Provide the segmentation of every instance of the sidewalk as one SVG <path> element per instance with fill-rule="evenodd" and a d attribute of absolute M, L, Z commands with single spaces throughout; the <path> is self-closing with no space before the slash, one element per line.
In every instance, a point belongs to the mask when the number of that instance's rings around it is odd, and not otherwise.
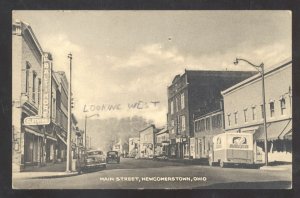
<path fill-rule="evenodd" d="M 157 158 L 137 158 L 139 159 L 143 159 L 156 161 L 169 162 L 173 162 L 182 163 L 188 165 L 208 165 L 208 160 L 203 158 L 201 159 L 179 159 L 169 158 L 165 159 Z"/>
<path fill-rule="evenodd" d="M 260 170 L 276 170 L 281 171 L 285 170 L 288 171 L 292 171 L 292 163 L 278 162 L 270 162 L 268 166 L 264 166 L 260 167 Z"/>
<path fill-rule="evenodd" d="M 40 167 L 34 166 L 30 166 L 25 168 L 24 172 L 14 172 L 12 173 L 12 177 L 15 179 L 20 179 L 47 178 L 55 178 L 73 176 L 78 174 L 77 170 L 76 172 L 66 172 L 66 162 L 61 162 L 63 163 L 58 163 L 52 164 L 54 163 L 49 163 L 44 166 Z"/>

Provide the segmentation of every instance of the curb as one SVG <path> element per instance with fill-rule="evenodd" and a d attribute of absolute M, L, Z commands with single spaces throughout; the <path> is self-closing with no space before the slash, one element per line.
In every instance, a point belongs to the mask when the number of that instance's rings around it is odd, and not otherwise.
<path fill-rule="evenodd" d="M 42 179 L 57 178 L 68 177 L 78 175 L 78 172 L 71 172 L 73 173 L 68 173 L 53 175 L 36 176 L 27 176 L 21 177 L 23 176 L 17 177 L 19 176 L 15 177 L 12 178 L 16 179 Z"/>

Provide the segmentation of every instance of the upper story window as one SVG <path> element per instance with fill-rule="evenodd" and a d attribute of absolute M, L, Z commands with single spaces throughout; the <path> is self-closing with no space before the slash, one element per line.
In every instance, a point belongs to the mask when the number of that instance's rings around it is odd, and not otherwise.
<path fill-rule="evenodd" d="M 252 120 L 256 120 L 256 107 L 254 106 L 252 106 Z"/>
<path fill-rule="evenodd" d="M 185 131 L 186 129 L 186 123 L 185 116 L 183 115 L 179 117 L 181 118 L 180 122 L 181 120 L 181 131 Z"/>
<path fill-rule="evenodd" d="M 247 108 L 245 108 L 244 111 L 244 121 L 247 122 L 248 121 L 247 118 Z"/>
<path fill-rule="evenodd" d="M 270 102 L 269 106 L 270 104 L 270 117 L 274 117 L 275 113 L 275 106 L 273 101 L 271 102 Z"/>
<path fill-rule="evenodd" d="M 25 75 L 25 92 L 28 93 L 29 91 L 29 77 L 30 67 L 30 63 L 28 62 L 26 62 Z"/>
<path fill-rule="evenodd" d="M 37 92 L 38 96 L 38 105 L 40 105 L 40 101 L 41 97 L 40 99 L 41 95 L 41 80 L 39 77 L 38 82 L 38 94 Z"/>
<path fill-rule="evenodd" d="M 264 109 L 263 104 L 260 105 L 261 109 L 261 117 L 263 120 L 264 116 Z"/>
<path fill-rule="evenodd" d="M 32 86 L 32 101 L 35 102 L 36 100 L 35 99 L 37 90 L 36 89 L 36 83 L 37 75 L 35 71 L 33 71 Z"/>
<path fill-rule="evenodd" d="M 222 128 L 222 124 L 223 126 L 222 122 L 222 118 L 221 114 L 217 114 L 217 115 L 212 116 L 211 120 L 212 118 L 212 128 Z"/>
<path fill-rule="evenodd" d="M 174 102 L 172 100 L 170 104 L 170 109 L 172 115 L 174 112 Z"/>
<path fill-rule="evenodd" d="M 211 121 L 209 117 L 205 119 L 206 130 L 211 130 Z"/>
<path fill-rule="evenodd" d="M 231 124 L 231 114 L 227 114 L 228 122 L 228 126 L 232 125 Z"/>
<path fill-rule="evenodd" d="M 286 103 L 285 98 L 283 98 L 280 100 L 281 114 L 281 115 L 285 115 L 286 113 Z"/>
<path fill-rule="evenodd" d="M 177 113 L 180 108 L 179 105 L 180 105 L 179 100 L 180 99 L 176 98 L 176 105 L 175 103 L 176 109 L 176 111 Z"/>
<path fill-rule="evenodd" d="M 175 123 L 173 119 L 171 121 L 171 133 L 174 134 L 175 132 L 175 128 L 174 130 L 175 124 Z"/>
<path fill-rule="evenodd" d="M 238 118 L 238 114 L 237 110 L 234 114 L 234 123 L 237 124 L 238 120 L 237 122 Z"/>
<path fill-rule="evenodd" d="M 184 93 L 182 93 L 181 96 L 181 109 L 184 109 L 185 107 L 185 102 Z"/>

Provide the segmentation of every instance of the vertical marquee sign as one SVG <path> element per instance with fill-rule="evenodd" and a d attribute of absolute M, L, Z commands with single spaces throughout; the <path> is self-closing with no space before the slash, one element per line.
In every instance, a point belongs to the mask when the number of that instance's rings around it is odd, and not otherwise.
<path fill-rule="evenodd" d="M 52 61 L 51 54 L 47 53 L 44 55 L 44 59 L 42 67 L 42 82 L 41 86 L 42 88 L 40 95 L 41 93 L 41 104 L 39 108 L 39 112 L 38 116 L 34 116 L 28 117 L 24 119 L 24 125 L 46 125 L 50 124 L 51 116 L 51 85 L 52 77 L 51 79 L 52 73 Z"/>

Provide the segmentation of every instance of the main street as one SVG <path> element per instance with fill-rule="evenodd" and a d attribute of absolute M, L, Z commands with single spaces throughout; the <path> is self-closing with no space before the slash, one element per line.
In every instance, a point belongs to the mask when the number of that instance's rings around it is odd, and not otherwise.
<path fill-rule="evenodd" d="M 13 179 L 13 188 L 22 189 L 134 189 L 138 189 L 181 188 L 213 188 L 217 189 L 224 188 L 271 188 L 275 189 L 282 188 L 291 188 L 291 171 L 285 170 L 262 170 L 258 169 L 232 168 L 211 167 L 202 165 L 185 165 L 181 163 L 157 161 L 140 159 L 127 159 L 121 158 L 121 164 L 108 164 L 107 169 L 94 171 L 70 177 L 45 179 Z"/>

